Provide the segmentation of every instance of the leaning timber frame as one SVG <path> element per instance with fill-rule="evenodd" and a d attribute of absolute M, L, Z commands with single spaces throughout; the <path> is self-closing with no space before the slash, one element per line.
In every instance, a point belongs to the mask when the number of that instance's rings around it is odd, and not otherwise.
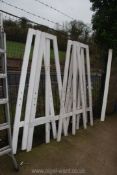
<path fill-rule="evenodd" d="M 57 40 L 56 36 L 35 30 L 29 28 L 24 56 L 20 81 L 16 110 L 14 125 L 13 136 L 13 152 L 16 153 L 17 149 L 19 130 L 23 126 L 22 150 L 30 151 L 32 148 L 34 129 L 37 126 L 41 125 L 45 125 L 45 142 L 48 143 L 50 142 L 50 130 L 52 127 L 52 134 L 54 139 L 58 139 L 56 140 L 60 142 L 62 133 L 66 136 L 68 135 L 68 129 L 71 121 L 72 125 L 72 134 L 75 135 L 77 129 L 79 129 L 79 122 L 82 115 L 84 129 L 87 129 L 88 115 L 90 118 L 90 124 L 93 125 L 92 103 L 91 82 L 90 67 L 89 52 L 89 48 L 88 46 L 78 42 L 69 40 L 67 46 L 66 59 L 64 73 L 63 83 L 62 83 L 60 67 Z M 58 90 L 59 97 L 60 103 L 60 115 L 55 115 L 52 89 L 52 85 L 50 73 L 50 42 L 52 42 L 53 46 L 56 71 Z M 45 74 L 45 116 L 40 117 L 36 119 L 36 113 L 38 97 L 38 93 L 40 84 L 40 79 L 42 64 L 44 60 Z M 28 92 L 26 102 L 26 107 L 25 112 L 24 121 L 21 121 L 22 106 L 23 104 L 24 91 L 26 83 L 26 78 L 27 74 L 32 42 L 34 36 L 35 37 L 34 44 L 30 74 L 29 81 Z M 57 125 L 57 120 L 58 122 L 58 128 Z"/>
<path fill-rule="evenodd" d="M 70 119 L 69 113 L 63 120 L 63 115 L 68 112 L 72 111 L 72 132 L 73 136 L 76 132 L 76 129 L 79 129 L 79 120 L 82 113 L 83 119 L 83 123 L 85 130 L 87 127 L 87 113 L 89 110 L 90 120 L 90 124 L 93 125 L 92 103 L 91 83 L 90 67 L 89 56 L 89 50 L 88 46 L 81 43 L 72 41 L 68 41 L 67 51 L 66 56 L 66 60 L 64 74 L 63 86 L 61 100 L 61 106 L 59 123 L 57 141 L 60 141 L 61 139 L 62 130 L 67 129 L 64 135 L 68 135 L 68 127 Z M 87 80 L 87 88 L 86 85 L 86 78 Z M 71 55 L 69 54 L 72 53 Z M 71 56 L 71 61 L 70 59 Z"/>

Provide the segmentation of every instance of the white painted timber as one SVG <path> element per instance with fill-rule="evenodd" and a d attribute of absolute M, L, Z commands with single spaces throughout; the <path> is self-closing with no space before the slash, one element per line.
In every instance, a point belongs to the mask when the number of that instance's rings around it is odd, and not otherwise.
<path fill-rule="evenodd" d="M 38 92 L 40 81 L 41 69 L 42 65 L 42 61 L 45 47 L 45 35 L 43 32 L 41 35 L 40 45 L 39 43 L 38 50 L 38 58 L 37 63 L 35 68 L 36 72 L 34 79 L 35 79 L 34 82 L 34 86 L 32 94 L 33 94 L 32 97 L 32 101 L 31 110 L 29 118 L 29 125 L 27 129 L 27 134 L 28 132 L 27 139 L 27 148 L 26 146 L 27 151 L 30 151 L 32 147 L 32 143 L 34 128 L 34 126 L 31 126 L 30 123 L 34 121 L 36 113 L 37 102 L 38 96 Z"/>
<path fill-rule="evenodd" d="M 89 50 L 89 46 L 87 46 L 86 49 L 86 59 L 87 73 L 88 87 L 88 92 L 89 106 L 88 106 L 90 110 L 89 112 L 90 114 L 90 125 L 93 126 L 93 117 L 92 102 L 92 91 L 91 80 L 91 76 L 90 63 Z"/>
<path fill-rule="evenodd" d="M 15 118 L 13 136 L 13 152 L 16 153 L 18 140 L 19 128 L 23 126 L 22 150 L 30 151 L 32 149 L 33 139 L 33 135 L 35 127 L 41 125 L 45 125 L 45 142 L 48 143 L 50 142 L 50 130 L 52 129 L 53 138 L 60 142 L 62 133 L 66 136 L 68 135 L 68 130 L 70 122 L 72 118 L 72 134 L 75 135 L 77 129 L 79 129 L 79 122 L 82 115 L 83 121 L 83 125 L 86 130 L 87 126 L 87 113 L 90 113 L 90 124 L 93 125 L 92 105 L 92 101 L 91 84 L 90 70 L 89 49 L 87 45 L 74 41 L 69 40 L 67 46 L 64 74 L 63 81 L 62 85 L 58 48 L 56 36 L 46 33 L 30 29 L 28 33 L 23 63 L 17 102 Z M 51 78 L 50 73 L 50 42 L 54 43 L 53 44 L 54 56 L 55 61 L 58 89 L 60 104 L 60 113 L 57 115 L 55 115 L 52 88 Z M 45 115 L 38 118 L 36 118 L 36 114 L 38 98 L 38 94 L 40 85 L 40 80 L 42 64 L 44 60 L 45 72 Z M 31 67 L 26 105 L 24 121 L 21 121 L 21 114 L 23 101 L 24 91 L 26 80 L 27 71 L 31 48 L 31 44 L 34 36 L 35 36 L 34 46 Z M 57 120 L 58 122 L 58 133 L 57 130 Z"/>
<path fill-rule="evenodd" d="M 76 134 L 76 129 L 79 129 L 79 123 L 80 115 L 75 115 L 77 109 L 78 110 L 82 110 L 83 121 L 83 125 L 86 130 L 87 126 L 87 112 L 90 112 L 90 120 L 91 126 L 93 122 L 92 109 L 92 100 L 91 85 L 90 70 L 89 53 L 88 46 L 78 42 L 72 41 L 68 41 L 68 43 L 71 42 L 71 45 L 68 44 L 67 49 L 65 66 L 64 73 L 62 96 L 60 109 L 60 116 L 58 128 L 58 132 L 57 141 L 60 141 L 61 139 L 62 130 L 66 130 L 65 134 L 63 135 L 68 135 L 68 130 L 70 119 L 71 116 L 72 118 L 72 134 Z M 73 115 L 66 118 L 67 119 L 62 119 L 62 115 L 72 110 L 73 114 Z M 89 106 L 87 103 L 88 99 L 89 101 Z M 72 65 L 72 72 L 71 69 L 71 63 Z M 83 54 L 85 50 L 86 54 Z M 71 51 L 72 49 L 72 53 L 71 55 Z M 71 60 L 70 62 L 70 58 L 71 56 Z M 88 89 L 87 91 L 87 87 L 88 85 Z M 87 75 L 87 80 L 86 78 Z"/>
<path fill-rule="evenodd" d="M 109 87 L 110 76 L 111 70 L 112 56 L 113 52 L 112 49 L 109 49 L 108 61 L 107 66 L 106 79 L 105 84 L 105 88 L 104 92 L 103 101 L 101 115 L 101 121 L 105 121 L 105 117 L 107 102 Z"/>
<path fill-rule="evenodd" d="M 73 110 L 72 125 L 72 134 L 75 135 L 76 133 L 76 113 L 75 115 L 76 107 L 76 93 L 77 89 L 76 91 L 77 86 L 76 88 L 77 84 L 77 62 L 76 58 L 77 60 L 76 55 L 76 51 L 77 47 L 75 43 L 73 45 L 73 90 L 72 88 L 73 92 Z"/>
<path fill-rule="evenodd" d="M 28 125 L 30 120 L 30 115 L 32 111 L 31 110 L 32 104 L 33 106 L 35 102 L 33 101 L 38 94 L 39 93 L 35 91 L 35 94 L 34 92 L 34 88 L 35 78 L 37 74 L 37 68 L 36 70 L 37 64 L 38 59 L 40 59 L 40 63 L 42 59 L 39 57 L 38 52 L 39 54 L 39 50 L 38 48 L 41 43 L 40 41 L 41 39 L 41 33 L 40 31 L 36 31 L 35 41 L 34 48 L 32 63 L 30 74 L 29 85 L 27 97 L 26 108 L 25 112 L 24 127 L 23 133 L 22 144 L 22 150 L 25 150 L 27 146 L 28 129 Z"/>
<path fill-rule="evenodd" d="M 81 44 L 77 43 L 77 55 L 78 61 L 77 59 L 79 74 L 79 83 L 80 87 L 79 87 L 81 91 L 81 101 L 83 112 L 83 124 L 85 130 L 87 128 L 86 119 L 86 112 L 85 99 L 84 95 L 86 94 L 84 94 L 83 81 L 82 67 L 82 63 L 80 51 L 80 45 Z"/>
<path fill-rule="evenodd" d="M 45 137 L 46 143 L 49 143 L 50 141 L 50 124 L 52 124 L 52 127 L 53 137 L 56 138 L 57 131 L 56 130 L 55 116 L 53 100 L 51 83 L 50 72 L 50 40 L 52 40 L 53 44 L 55 59 L 56 70 L 58 86 L 59 94 L 59 98 L 61 98 L 62 83 L 61 79 L 61 75 L 59 61 L 58 51 L 57 40 L 55 36 L 45 33 L 43 33 L 44 36 L 42 40 L 41 41 L 41 45 L 44 45 L 44 51 L 41 47 L 41 50 L 39 51 L 43 50 L 41 59 L 44 58 L 45 70 L 45 107 L 45 115 L 44 119 L 45 123 L 42 123 L 45 124 Z M 37 125 L 35 126 L 42 125 L 41 121 L 43 117 L 39 118 L 38 119 L 39 123 L 38 124 L 34 121 L 37 121 L 37 118 L 35 118 L 36 111 L 36 107 L 31 106 L 33 107 L 30 108 L 35 109 L 32 111 L 34 112 L 30 114 L 30 121 L 28 133 L 27 151 L 29 151 L 32 149 L 33 135 L 35 125 Z M 34 89 L 36 88 L 38 91 L 39 87 L 39 82 L 38 80 L 40 76 L 40 71 L 35 74 L 37 75 L 35 80 Z M 36 70 L 40 70 L 40 69 L 42 65 L 42 61 L 41 63 L 37 63 L 37 65 Z M 51 116 L 49 115 L 53 115 L 53 117 L 52 119 L 48 121 L 48 118 Z M 35 102 L 35 106 L 37 105 L 37 102 Z M 31 123 L 35 123 L 36 124 L 34 125 Z"/>
<path fill-rule="evenodd" d="M 36 33 L 36 31 L 32 29 L 29 29 L 28 32 L 26 44 L 25 49 L 24 55 L 22 68 L 21 73 L 20 82 L 19 86 L 18 95 L 16 107 L 15 117 L 13 129 L 13 138 L 12 142 L 13 152 L 15 154 L 17 150 L 18 137 L 19 133 L 19 128 L 21 116 L 22 108 L 23 101 L 24 91 L 26 79 L 28 66 L 29 60 L 31 49 L 31 48 L 33 37 Z"/>
<path fill-rule="evenodd" d="M 64 127 L 63 127 L 65 130 L 65 121 L 63 121 L 62 116 L 65 112 L 65 105 L 64 107 L 65 99 L 66 91 L 67 81 L 68 73 L 70 58 L 70 53 L 71 49 L 72 41 L 69 40 L 67 46 L 66 59 L 64 73 L 63 84 L 63 88 L 61 94 L 60 109 L 60 114 L 61 116 L 59 120 L 58 129 L 57 141 L 59 142 L 61 140 L 62 128 L 64 122 Z M 64 134 L 67 135 L 67 133 Z"/>

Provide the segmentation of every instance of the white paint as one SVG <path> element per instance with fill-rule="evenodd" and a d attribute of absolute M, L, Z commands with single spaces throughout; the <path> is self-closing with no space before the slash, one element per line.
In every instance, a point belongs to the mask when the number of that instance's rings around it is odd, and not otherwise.
<path fill-rule="evenodd" d="M 86 130 L 87 126 L 87 112 L 91 113 L 90 114 L 90 123 L 92 124 L 93 120 L 92 111 L 92 102 L 91 85 L 90 72 L 89 53 L 88 46 L 78 42 L 72 41 L 68 41 L 65 66 L 64 72 L 63 85 L 62 84 L 58 49 L 57 40 L 56 36 L 35 30 L 29 29 L 26 45 L 23 63 L 20 81 L 16 110 L 14 126 L 13 137 L 13 151 L 15 154 L 17 150 L 18 136 L 20 127 L 23 127 L 22 150 L 30 151 L 32 149 L 33 139 L 33 135 L 35 126 L 45 125 L 45 142 L 48 143 L 50 142 L 50 129 L 52 125 L 52 130 L 53 138 L 59 141 L 61 140 L 62 130 L 65 136 L 69 135 L 68 134 L 68 129 L 71 117 L 72 121 L 72 134 L 75 135 L 77 129 L 79 129 L 79 120 L 82 113 L 83 125 Z M 56 70 L 58 89 L 60 104 L 60 114 L 55 116 L 53 97 L 51 80 L 50 71 L 51 66 L 50 65 L 50 41 L 52 41 L 53 45 L 54 54 Z M 41 118 L 36 118 L 36 112 L 38 97 L 38 93 L 40 84 L 40 80 L 42 64 L 43 59 L 44 60 L 45 72 L 45 116 L 39 117 Z M 23 101 L 24 91 L 26 80 L 27 71 L 33 36 L 35 36 L 35 39 L 33 53 L 31 67 L 29 82 L 28 93 L 27 97 L 24 121 L 21 121 L 21 114 Z M 87 73 L 88 85 L 88 93 L 86 90 L 86 75 Z M 87 95 L 89 98 L 89 106 L 86 102 L 87 100 Z M 58 121 L 58 133 L 57 130 L 56 121 Z M 85 67 L 85 61 L 87 66 L 87 70 Z M 84 49 L 86 52 L 86 56 L 85 58 Z"/>
<path fill-rule="evenodd" d="M 29 60 L 31 49 L 31 48 L 33 37 L 34 36 L 36 35 L 36 31 L 32 29 L 29 29 L 28 33 L 27 38 L 25 49 L 24 55 L 22 68 L 21 73 L 20 81 L 19 85 L 18 96 L 17 100 L 16 109 L 14 121 L 13 132 L 13 138 L 12 142 L 13 152 L 15 154 L 17 150 L 18 137 L 19 133 L 19 129 L 21 117 L 22 108 L 23 102 L 24 92 L 26 80 L 28 66 Z"/>
<path fill-rule="evenodd" d="M 61 139 L 62 130 L 66 130 L 65 134 L 63 135 L 68 135 L 68 130 L 70 119 L 71 116 L 72 118 L 72 134 L 75 135 L 76 131 L 76 129 L 79 129 L 80 114 L 76 115 L 75 116 L 76 110 L 82 110 L 83 122 L 84 129 L 88 128 L 87 127 L 87 112 L 91 113 L 90 114 L 90 124 L 93 125 L 92 105 L 92 100 L 91 83 L 90 70 L 89 53 L 88 46 L 84 44 L 78 42 L 72 41 L 68 41 L 68 43 L 66 55 L 66 59 L 64 73 L 62 96 L 60 109 L 60 116 L 58 128 L 58 132 L 57 141 L 60 141 Z M 66 118 L 67 119 L 62 119 L 62 115 L 65 113 L 73 111 L 73 115 Z M 87 74 L 87 80 L 88 90 L 87 92 L 86 81 L 86 76 Z M 88 96 L 88 101 L 89 103 L 87 105 L 87 98 Z M 90 110 L 86 111 L 88 107 Z M 83 54 L 85 50 L 86 54 Z"/>
<path fill-rule="evenodd" d="M 90 65 L 89 50 L 89 46 L 87 46 L 86 49 L 86 62 L 87 72 L 88 86 L 88 100 L 89 106 L 88 106 L 90 109 L 89 114 L 90 112 L 90 125 L 93 126 L 93 117 L 92 102 L 92 93 L 91 80 L 91 76 Z"/>
<path fill-rule="evenodd" d="M 104 92 L 103 101 L 101 115 L 101 121 L 104 121 L 105 120 L 105 116 L 107 103 L 108 94 L 109 88 L 110 75 L 111 71 L 112 56 L 113 52 L 112 49 L 109 49 L 108 61 L 107 66 L 106 78 L 105 83 L 105 88 Z"/>
<path fill-rule="evenodd" d="M 24 129 L 23 137 L 24 135 L 26 139 L 26 140 L 27 141 L 23 140 L 25 143 L 25 147 L 23 148 L 23 141 L 22 144 L 22 148 L 24 149 L 26 149 L 27 148 L 28 140 L 29 137 L 33 136 L 33 128 L 29 128 L 30 121 L 32 121 L 35 116 L 37 103 L 38 91 L 40 79 L 41 70 L 42 60 L 44 49 L 44 41 L 42 41 L 43 36 L 41 32 L 40 42 L 37 47 L 38 53 L 37 52 L 37 57 L 34 70 L 32 71 L 31 72 L 31 73 L 33 77 L 32 80 L 30 76 L 30 82 L 28 91 L 28 95 L 30 95 L 27 97 L 31 96 L 29 97 L 31 98 L 27 98 L 27 109 L 30 109 L 30 112 L 28 116 L 26 111 L 25 116 L 25 121 L 27 118 L 27 124 L 25 124 Z M 31 101 L 31 105 L 30 108 L 28 107 L 30 104 Z M 31 85 L 33 85 L 33 87 L 31 90 Z M 30 141 L 31 143 L 31 138 Z"/>
<path fill-rule="evenodd" d="M 54 111 L 54 107 L 53 100 L 51 83 L 50 72 L 50 40 L 52 40 L 53 44 L 55 59 L 56 70 L 58 86 L 59 93 L 59 97 L 61 97 L 62 84 L 61 77 L 60 67 L 59 62 L 58 51 L 57 40 L 55 36 L 49 34 L 43 33 L 41 34 L 43 35 L 39 48 L 39 54 L 41 54 L 42 55 L 38 57 L 37 67 L 35 68 L 37 72 L 36 73 L 36 77 L 34 81 L 34 88 L 32 97 L 34 98 L 35 91 L 36 92 L 38 92 L 39 86 L 40 73 L 42 65 L 42 58 L 44 59 L 45 71 L 45 121 L 47 121 L 50 115 L 53 115 L 53 119 L 54 119 L 55 115 Z M 28 132 L 27 147 L 27 151 L 30 151 L 32 148 L 33 137 L 34 129 L 35 125 L 31 125 L 30 123 L 34 123 L 37 118 L 35 120 L 36 109 L 37 103 L 38 93 L 36 93 L 36 100 L 32 106 L 31 107 L 32 113 L 30 113 L 29 122 Z M 55 120 L 51 120 L 51 122 L 45 122 L 45 142 L 48 143 L 50 142 L 50 123 L 52 123 L 52 126 L 53 138 L 56 138 L 57 132 Z M 41 124 L 39 122 L 37 126 Z M 43 45 L 43 49 L 42 47 Z M 41 59 L 41 63 L 40 61 Z M 40 119 L 38 120 L 40 121 Z M 29 87 L 30 89 L 30 86 Z"/>

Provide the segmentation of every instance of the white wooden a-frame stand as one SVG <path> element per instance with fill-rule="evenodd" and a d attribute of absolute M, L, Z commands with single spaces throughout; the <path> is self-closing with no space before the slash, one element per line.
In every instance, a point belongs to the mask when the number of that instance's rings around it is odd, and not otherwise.
<path fill-rule="evenodd" d="M 93 125 L 92 103 L 91 83 L 90 70 L 89 54 L 89 50 L 88 46 L 81 43 L 72 41 L 68 41 L 68 45 L 67 49 L 65 67 L 64 73 L 63 86 L 61 100 L 61 106 L 59 123 L 58 130 L 58 134 L 57 141 L 61 140 L 62 129 L 66 131 L 64 135 L 68 135 L 68 127 L 70 119 L 69 112 L 73 112 L 71 116 L 72 116 L 72 134 L 74 135 L 76 131 L 76 129 L 79 129 L 79 118 L 82 113 L 83 118 L 83 122 L 84 128 L 87 128 L 87 113 L 89 110 L 90 114 L 90 124 Z M 66 114 L 69 113 L 65 116 L 67 117 L 63 119 L 62 115 L 66 113 Z M 87 77 L 87 87 L 86 86 L 86 75 Z M 86 59 L 84 52 L 86 49 Z M 87 91 L 86 87 L 88 88 L 88 93 Z M 72 53 L 70 56 L 71 51 L 72 49 Z M 70 62 L 70 58 L 71 56 L 71 60 Z M 87 103 L 88 100 L 88 105 Z"/>
<path fill-rule="evenodd" d="M 52 90 L 51 86 L 50 69 L 50 40 L 52 40 L 53 44 L 55 60 L 56 69 L 58 86 L 59 94 L 59 99 L 61 96 L 62 85 L 60 67 L 59 62 L 58 51 L 57 40 L 55 36 L 44 33 L 42 33 L 42 36 L 41 45 L 39 48 L 39 54 L 41 54 L 37 62 L 37 67 L 34 69 L 36 70 L 34 86 L 32 94 L 32 98 L 29 98 L 29 102 L 27 99 L 27 106 L 30 101 L 32 101 L 32 103 L 30 115 L 28 118 L 29 126 L 25 136 L 25 139 L 27 136 L 27 142 L 24 138 L 23 143 L 26 146 L 22 147 L 22 149 L 26 149 L 27 147 L 27 151 L 30 151 L 32 147 L 33 136 L 34 128 L 35 126 L 39 126 L 40 125 L 45 124 L 45 133 L 46 143 L 50 142 L 50 123 L 52 123 L 52 125 L 53 137 L 56 138 L 57 136 L 57 130 L 55 120 L 55 115 L 54 108 Z M 40 118 L 35 118 L 36 111 L 36 107 L 38 95 L 39 84 L 40 74 L 42 63 L 42 59 L 44 59 L 45 67 L 45 109 L 45 116 Z M 24 127 L 24 133 L 26 128 L 27 128 L 27 123 Z M 29 85 L 29 91 L 30 89 L 30 83 Z M 48 118 L 51 116 L 51 119 Z"/>
<path fill-rule="evenodd" d="M 37 34 L 36 30 L 31 29 L 30 28 L 28 32 L 27 39 L 25 49 L 24 55 L 22 68 L 21 73 L 20 81 L 19 86 L 17 102 L 16 107 L 15 117 L 14 121 L 13 134 L 12 147 L 13 145 L 13 153 L 15 154 L 17 150 L 17 145 L 18 141 L 19 131 L 20 127 L 23 127 L 24 123 L 24 121 L 21 121 L 21 117 L 23 101 L 24 97 L 24 91 L 26 82 L 26 78 L 28 69 L 29 60 L 31 52 L 31 48 L 33 39 L 35 36 L 35 40 L 34 45 L 38 45 L 40 43 L 36 43 L 37 35 Z M 36 59 L 35 55 L 37 54 L 35 49 L 34 51 L 33 49 L 33 53 L 32 62 L 35 57 Z M 31 71 L 33 68 L 33 66 L 31 66 Z"/>
<path fill-rule="evenodd" d="M 14 123 L 13 138 L 13 153 L 16 153 L 17 149 L 19 131 L 20 127 L 23 127 L 22 150 L 30 151 L 32 148 L 34 128 L 41 125 L 45 125 L 45 142 L 48 143 L 50 142 L 50 130 L 52 127 L 52 134 L 54 139 L 61 140 L 62 131 L 66 137 L 68 134 L 68 130 L 70 121 L 70 117 L 72 120 L 72 134 L 75 135 L 76 131 L 79 127 L 80 115 L 83 119 L 83 125 L 86 130 L 87 126 L 87 112 L 89 112 L 90 118 L 90 124 L 93 125 L 92 102 L 91 84 L 90 69 L 89 54 L 89 50 L 88 46 L 78 42 L 72 41 L 68 41 L 65 66 L 64 73 L 63 86 L 62 84 L 58 49 L 57 40 L 56 36 L 55 36 L 42 32 L 31 29 L 29 29 L 27 39 L 23 62 L 17 101 L 15 119 Z M 53 45 L 54 57 L 56 69 L 57 82 L 58 90 L 60 105 L 60 112 L 57 116 L 55 114 L 52 89 L 52 85 L 50 73 L 50 41 Z M 45 116 L 40 117 L 36 119 L 36 114 L 38 99 L 38 95 L 40 84 L 40 80 L 42 64 L 44 60 L 45 74 Z M 21 121 L 22 108 L 24 97 L 24 91 L 26 83 L 26 79 L 29 61 L 32 45 L 33 37 L 35 37 L 34 43 L 29 82 L 24 120 L 25 121 Z M 59 120 L 57 129 L 57 122 L 55 122 Z"/>
<path fill-rule="evenodd" d="M 28 34 L 25 51 L 24 58 L 21 75 L 17 102 L 15 119 L 14 123 L 13 142 L 13 152 L 16 153 L 17 149 L 18 140 L 18 136 L 20 127 L 24 127 L 23 131 L 22 148 L 23 150 L 27 149 L 27 152 L 31 150 L 32 146 L 34 127 L 40 125 L 45 124 L 46 136 L 45 134 L 46 139 L 46 143 L 50 142 L 50 123 L 52 123 L 52 127 L 53 137 L 56 138 L 57 136 L 56 122 L 54 121 L 58 120 L 58 116 L 55 118 L 55 116 L 52 91 L 51 85 L 50 70 L 50 41 L 52 41 L 53 45 L 55 60 L 56 69 L 58 86 L 59 96 L 60 99 L 61 97 L 62 84 L 61 75 L 59 61 L 59 56 L 58 51 L 57 40 L 55 36 L 45 33 L 38 31 L 32 30 L 30 29 L 28 33 Z M 38 94 L 39 85 L 40 81 L 40 75 L 41 73 L 42 61 L 44 58 L 45 70 L 45 117 L 36 118 L 35 119 Z M 32 61 L 30 74 L 29 83 L 28 93 L 26 103 L 26 107 L 24 121 L 21 121 L 21 114 L 23 101 L 24 89 L 25 88 L 27 71 L 28 66 L 32 40 L 35 35 L 35 39 L 33 52 Z"/>

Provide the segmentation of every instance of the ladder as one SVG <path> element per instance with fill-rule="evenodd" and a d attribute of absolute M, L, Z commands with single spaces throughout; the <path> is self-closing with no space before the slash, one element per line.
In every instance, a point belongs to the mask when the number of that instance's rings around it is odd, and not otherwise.
<path fill-rule="evenodd" d="M 0 131 L 6 130 L 8 135 L 8 145 L 1 148 L 0 149 L 0 156 L 7 154 L 12 158 L 13 164 L 15 169 L 18 170 L 18 165 L 15 158 L 13 154 L 12 148 L 12 144 L 11 129 L 10 118 L 9 103 L 8 90 L 7 73 L 7 68 L 6 51 L 6 34 L 4 33 L 3 24 L 2 14 L 0 12 L 0 56 L 1 66 L 0 75 L 0 79 L 2 79 L 2 83 L 3 82 L 1 86 L 2 86 L 4 97 L 2 98 L 0 98 L 0 105 L 4 105 L 4 115 L 5 123 L 0 124 Z"/>

